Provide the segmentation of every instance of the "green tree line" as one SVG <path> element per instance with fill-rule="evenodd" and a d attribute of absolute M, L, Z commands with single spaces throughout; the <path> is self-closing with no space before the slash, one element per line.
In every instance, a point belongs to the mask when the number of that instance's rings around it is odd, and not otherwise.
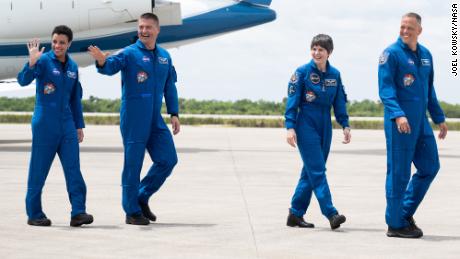
<path fill-rule="evenodd" d="M 286 98 L 280 102 L 259 100 L 260 101 L 253 101 L 245 99 L 234 101 L 201 100 L 191 99 L 185 99 L 179 98 L 180 113 L 185 114 L 225 114 L 248 115 L 280 115 L 284 114 L 286 102 Z M 363 117 L 361 116 L 372 117 L 376 117 L 383 116 L 383 106 L 381 102 L 369 100 L 363 100 L 361 101 L 352 101 L 347 103 L 348 111 L 350 116 Z M 85 112 L 115 113 L 119 112 L 121 102 L 120 99 L 110 100 L 112 99 L 103 99 L 91 96 L 90 98 L 82 101 L 84 113 Z M 35 97 L 19 98 L 14 98 L 0 97 L 0 111 L 33 111 L 34 107 Z M 460 118 L 460 104 L 451 104 L 444 102 L 439 102 L 447 117 L 452 118 Z M 163 104 L 163 112 L 167 111 Z"/>

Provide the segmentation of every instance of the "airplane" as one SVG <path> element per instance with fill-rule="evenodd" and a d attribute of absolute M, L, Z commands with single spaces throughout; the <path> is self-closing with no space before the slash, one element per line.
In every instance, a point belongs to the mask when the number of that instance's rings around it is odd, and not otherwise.
<path fill-rule="evenodd" d="M 161 30 L 157 41 L 163 48 L 172 48 L 215 37 L 231 32 L 267 23 L 276 19 L 276 12 L 269 8 L 272 0 L 177 0 L 173 1 L 159 0 L 0 0 L 0 15 L 3 19 L 0 23 L 0 82 L 7 83 L 7 79 L 15 78 L 24 65 L 28 57 L 28 52 L 26 44 L 31 38 L 39 38 L 46 51 L 50 49 L 51 30 L 57 25 L 64 24 L 73 29 L 74 37 L 69 52 L 74 60 L 82 67 L 94 64 L 94 60 L 86 53 L 88 46 L 95 45 L 106 51 L 116 51 L 136 41 L 137 37 L 137 19 L 141 14 L 151 11 L 159 17 Z"/>

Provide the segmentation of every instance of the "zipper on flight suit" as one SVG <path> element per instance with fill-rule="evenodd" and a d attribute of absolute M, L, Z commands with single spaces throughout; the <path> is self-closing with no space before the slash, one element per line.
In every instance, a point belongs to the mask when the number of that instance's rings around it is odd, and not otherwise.
<path fill-rule="evenodd" d="M 326 92 L 325 77 L 326 73 L 321 71 L 320 71 L 322 83 L 322 87 L 321 88 L 322 92 Z"/>
<path fill-rule="evenodd" d="M 64 71 L 66 68 L 68 64 L 68 62 L 65 63 L 63 67 L 62 63 L 58 60 L 57 59 L 55 60 L 58 64 L 58 68 L 61 73 L 60 74 L 59 82 L 61 87 L 59 96 L 59 107 L 58 112 L 60 113 L 59 116 L 61 134 L 64 130 L 64 112 L 63 101 L 65 98 L 64 99 L 65 85 L 65 81 L 66 73 L 64 73 Z"/>
<path fill-rule="evenodd" d="M 422 101 L 421 99 L 422 105 L 422 110 L 420 113 L 421 118 L 420 119 L 420 129 L 421 133 L 418 135 L 423 134 L 424 130 L 424 125 L 423 125 L 425 117 L 426 117 L 426 110 L 427 104 L 424 102 L 426 101 L 425 94 L 424 84 L 420 83 L 419 83 L 422 93 Z M 416 75 L 416 80 L 419 80 L 421 83 L 421 71 L 420 73 L 421 65 L 421 57 L 420 48 L 418 45 L 417 48 L 415 52 L 411 50 L 411 54 L 413 58 L 415 57 L 416 62 L 415 62 L 417 74 Z"/>

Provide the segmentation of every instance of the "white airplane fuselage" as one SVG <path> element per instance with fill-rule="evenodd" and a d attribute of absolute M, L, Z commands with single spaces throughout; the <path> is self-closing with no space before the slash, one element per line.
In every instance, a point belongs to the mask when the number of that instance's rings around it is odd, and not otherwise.
<path fill-rule="evenodd" d="M 175 47 L 268 22 L 276 19 L 276 13 L 269 8 L 270 0 L 249 0 L 245 1 L 227 0 L 175 0 L 175 2 L 166 1 L 138 0 L 0 0 L 0 17 L 4 18 L 0 22 L 0 80 L 14 78 L 21 69 L 28 58 L 28 52 L 26 44 L 31 38 L 39 38 L 46 51 L 50 49 L 51 30 L 57 25 L 64 24 L 73 29 L 74 37 L 69 52 L 80 67 L 92 64 L 94 60 L 86 53 L 88 45 L 96 45 L 104 50 L 111 51 L 120 49 L 134 42 L 137 38 L 137 20 L 140 15 L 146 12 L 154 12 L 160 18 L 161 30 L 157 42 L 166 48 Z"/>

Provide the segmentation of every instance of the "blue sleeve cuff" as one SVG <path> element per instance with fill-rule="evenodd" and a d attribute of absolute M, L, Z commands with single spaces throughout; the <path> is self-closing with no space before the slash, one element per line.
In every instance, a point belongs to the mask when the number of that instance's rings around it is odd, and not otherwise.
<path fill-rule="evenodd" d="M 110 72 L 106 70 L 108 69 L 107 63 L 107 59 L 103 66 L 99 66 L 96 60 L 95 62 L 96 68 L 98 73 L 103 74 L 107 74 Z"/>
<path fill-rule="evenodd" d="M 390 119 L 392 119 L 392 120 L 397 118 L 400 117 L 404 117 L 406 116 L 404 112 L 402 111 L 397 111 L 399 112 L 395 112 L 391 114 Z"/>
<path fill-rule="evenodd" d="M 432 119 L 435 124 L 440 124 L 444 122 L 445 122 L 445 116 L 437 116 L 433 117 L 432 115 Z"/>
<path fill-rule="evenodd" d="M 81 122 L 76 122 L 75 125 L 76 129 L 80 129 L 85 128 L 85 124 L 82 120 Z"/>
<path fill-rule="evenodd" d="M 295 122 L 287 121 L 286 120 L 285 125 L 286 129 L 295 129 L 296 125 Z"/>
<path fill-rule="evenodd" d="M 27 62 L 24 67 L 25 71 L 29 72 L 30 71 L 34 71 L 36 67 L 37 64 L 33 65 L 35 66 L 30 67 L 29 62 Z"/>
<path fill-rule="evenodd" d="M 342 128 L 350 127 L 349 122 L 350 121 L 346 121 L 341 123 Z"/>

